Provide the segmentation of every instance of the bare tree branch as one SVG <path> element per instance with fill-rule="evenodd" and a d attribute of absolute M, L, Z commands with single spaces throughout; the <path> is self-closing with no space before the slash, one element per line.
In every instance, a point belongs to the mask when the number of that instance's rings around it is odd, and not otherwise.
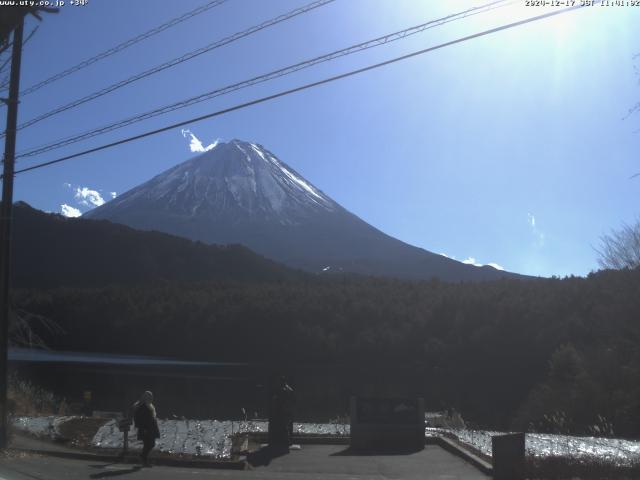
<path fill-rule="evenodd" d="M 48 348 L 42 338 L 33 331 L 36 323 L 40 323 L 40 328 L 51 334 L 57 334 L 64 333 L 60 326 L 51 320 L 45 317 L 28 312 L 22 309 L 17 309 L 13 308 L 11 312 L 9 333 L 11 346 L 15 346 L 31 348 Z"/>
<path fill-rule="evenodd" d="M 602 268 L 615 269 L 635 268 L 640 267 L 640 218 L 634 224 L 625 224 L 618 230 L 613 230 L 608 234 L 602 236 L 600 249 L 596 249 L 599 255 L 598 263 Z"/>

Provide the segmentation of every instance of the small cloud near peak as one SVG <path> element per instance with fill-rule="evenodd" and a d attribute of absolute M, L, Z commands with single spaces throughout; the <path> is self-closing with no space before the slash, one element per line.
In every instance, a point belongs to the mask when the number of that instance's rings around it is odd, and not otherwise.
<path fill-rule="evenodd" d="M 462 261 L 462 263 L 467 264 L 473 265 L 477 267 L 479 267 L 483 266 L 483 264 L 478 263 L 474 257 L 468 257 L 468 258 Z"/>
<path fill-rule="evenodd" d="M 81 216 L 82 214 L 80 210 L 71 206 L 67 204 L 61 204 L 60 207 L 61 211 L 59 212 L 64 216 L 70 218 L 76 218 Z"/>
<path fill-rule="evenodd" d="M 190 143 L 189 147 L 191 152 L 197 152 L 202 153 L 211 150 L 217 146 L 220 140 L 216 139 L 213 143 L 205 147 L 199 139 L 188 129 L 182 129 L 181 132 L 184 138 L 190 137 Z"/>
<path fill-rule="evenodd" d="M 89 209 L 100 206 L 106 203 L 108 200 L 116 198 L 117 194 L 116 192 L 109 192 L 106 201 L 101 192 L 101 190 L 97 190 L 87 187 L 76 186 L 64 181 L 63 186 L 72 191 L 76 207 L 73 207 L 66 203 L 61 205 L 61 213 L 66 216 L 75 217 L 82 215 L 82 210 L 78 209 L 77 206 L 82 207 L 88 207 Z"/>
<path fill-rule="evenodd" d="M 99 192 L 95 190 L 89 189 L 88 187 L 76 188 L 74 197 L 80 205 L 94 207 L 103 205 L 105 201 Z"/>
<path fill-rule="evenodd" d="M 462 263 L 472 265 L 477 267 L 481 267 L 485 265 L 479 262 L 473 257 L 468 257 L 468 258 L 462 261 Z M 490 262 L 486 264 L 486 265 L 502 271 L 504 270 L 504 267 L 494 262 Z"/>

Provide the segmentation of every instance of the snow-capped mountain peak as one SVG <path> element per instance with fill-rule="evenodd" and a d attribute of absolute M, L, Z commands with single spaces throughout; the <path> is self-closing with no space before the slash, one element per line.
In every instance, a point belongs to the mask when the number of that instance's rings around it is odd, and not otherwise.
<path fill-rule="evenodd" d="M 293 169 L 261 145 L 237 140 L 225 143 L 221 142 L 197 156 L 168 170 L 110 202 L 106 210 L 122 208 L 140 202 L 155 204 L 176 215 L 201 216 L 215 216 L 226 213 L 234 216 L 238 221 L 256 216 L 277 219 L 280 223 L 293 224 L 299 223 L 302 218 L 319 210 L 332 211 L 337 208 L 337 204 Z"/>
<path fill-rule="evenodd" d="M 240 243 L 267 257 L 292 266 L 320 273 L 349 272 L 410 278 L 438 278 L 452 280 L 492 279 L 510 275 L 488 267 L 479 268 L 461 263 L 407 244 L 376 229 L 342 207 L 290 166 L 261 145 L 236 139 L 228 142 L 219 142 L 198 150 L 200 154 L 161 173 L 150 180 L 85 214 L 86 218 L 106 219 L 144 230 L 157 230 L 208 243 L 225 244 Z"/>

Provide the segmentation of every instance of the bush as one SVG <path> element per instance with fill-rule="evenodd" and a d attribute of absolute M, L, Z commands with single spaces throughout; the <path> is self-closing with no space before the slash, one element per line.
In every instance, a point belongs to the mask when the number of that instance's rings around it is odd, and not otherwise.
<path fill-rule="evenodd" d="M 61 401 L 50 392 L 35 385 L 31 382 L 20 378 L 19 376 L 13 374 L 9 376 L 8 391 L 8 409 L 10 415 L 21 416 L 25 416 L 48 415 L 57 414 L 61 405 Z"/>

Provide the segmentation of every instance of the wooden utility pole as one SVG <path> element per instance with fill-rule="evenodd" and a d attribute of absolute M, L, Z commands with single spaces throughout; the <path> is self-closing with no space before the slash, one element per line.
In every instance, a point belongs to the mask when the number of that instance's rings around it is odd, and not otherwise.
<path fill-rule="evenodd" d="M 58 9 L 41 6 L 16 6 L 0 8 L 0 39 L 5 49 L 9 45 L 8 41 L 11 31 L 13 36 L 9 93 L 9 97 L 0 99 L 7 104 L 7 111 L 5 147 L 3 160 L 2 193 L 2 203 L 0 207 L 0 450 L 4 450 L 8 445 L 8 404 L 7 400 L 8 386 L 8 342 L 10 315 L 10 290 L 11 228 L 12 218 L 14 173 L 20 74 L 23 40 L 24 18 L 29 14 L 41 21 L 40 12 L 58 13 Z"/>
<path fill-rule="evenodd" d="M 5 146 L 3 162 L 3 177 L 2 204 L 0 208 L 0 308 L 0 449 L 5 449 L 8 445 L 8 413 L 7 402 L 8 380 L 8 342 L 10 311 L 10 300 L 9 296 L 10 284 L 11 232 L 15 154 L 20 72 L 23 35 L 24 17 L 20 17 L 13 33 L 13 40 L 9 92 L 9 97 L 4 100 L 7 104 L 7 112 Z"/>

